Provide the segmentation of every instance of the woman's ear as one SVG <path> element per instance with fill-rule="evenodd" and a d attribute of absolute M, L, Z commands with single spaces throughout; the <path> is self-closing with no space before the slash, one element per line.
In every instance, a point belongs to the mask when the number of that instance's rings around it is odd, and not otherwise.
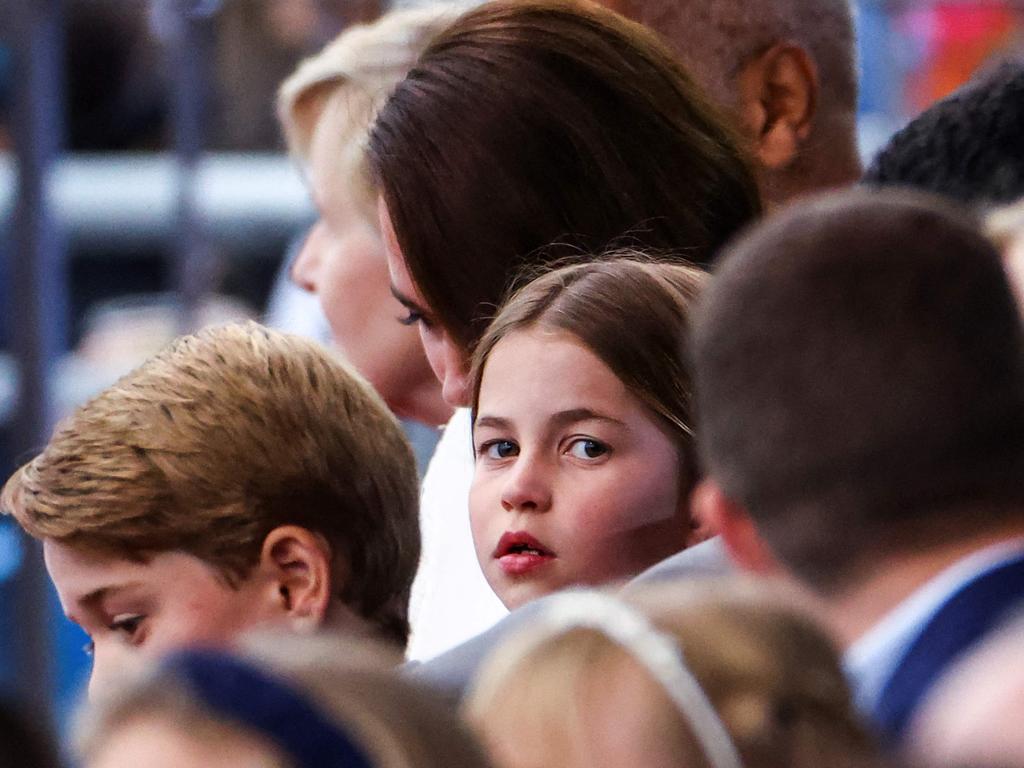
<path fill-rule="evenodd" d="M 261 552 L 259 568 L 275 590 L 279 607 L 293 628 L 300 631 L 312 631 L 323 624 L 329 608 L 332 595 L 340 592 L 342 585 L 332 583 L 332 551 L 324 537 L 300 526 L 286 525 L 272 529 L 265 537 Z"/>

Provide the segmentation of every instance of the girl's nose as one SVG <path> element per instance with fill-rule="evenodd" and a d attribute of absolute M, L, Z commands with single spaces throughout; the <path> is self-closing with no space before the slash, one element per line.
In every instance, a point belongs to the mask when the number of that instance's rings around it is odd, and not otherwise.
<path fill-rule="evenodd" d="M 502 494 L 501 503 L 506 511 L 546 512 L 551 509 L 552 497 L 551 484 L 547 475 L 547 471 L 542 462 L 521 454 L 510 469 Z"/>

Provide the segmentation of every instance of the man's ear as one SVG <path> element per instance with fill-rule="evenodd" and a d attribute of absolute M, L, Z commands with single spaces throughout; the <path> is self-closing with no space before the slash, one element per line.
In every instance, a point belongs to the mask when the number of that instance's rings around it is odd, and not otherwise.
<path fill-rule="evenodd" d="M 709 519 L 698 514 L 694 501 L 695 490 L 683 498 L 681 502 L 681 519 L 689 519 L 689 527 L 687 534 L 685 546 L 688 548 L 714 537 L 719 533 Z"/>
<path fill-rule="evenodd" d="M 263 540 L 259 567 L 277 593 L 275 598 L 293 628 L 302 631 L 311 631 L 324 623 L 332 595 L 340 591 L 341 585 L 332 583 L 332 555 L 330 547 L 324 537 L 300 526 L 286 525 L 272 529 Z"/>
<path fill-rule="evenodd" d="M 737 76 L 741 116 L 744 124 L 755 142 L 755 152 L 761 164 L 770 170 L 780 170 L 792 164 L 798 155 L 801 147 L 811 134 L 819 95 L 819 83 L 817 69 L 811 56 L 803 47 L 790 43 L 778 43 L 744 66 Z"/>
<path fill-rule="evenodd" d="M 708 529 L 720 536 L 733 562 L 743 570 L 762 575 L 778 574 L 781 569 L 757 530 L 755 525 L 744 507 L 726 495 L 713 479 L 705 478 L 696 487 L 691 498 L 692 516 Z"/>

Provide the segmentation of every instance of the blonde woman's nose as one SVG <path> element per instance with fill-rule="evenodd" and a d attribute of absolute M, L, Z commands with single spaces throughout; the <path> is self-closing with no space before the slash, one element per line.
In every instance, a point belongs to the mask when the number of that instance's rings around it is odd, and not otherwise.
<path fill-rule="evenodd" d="M 319 222 L 310 229 L 300 250 L 293 262 L 290 269 L 291 281 L 304 290 L 313 293 L 317 293 L 318 277 L 321 262 L 320 255 L 323 236 L 323 224 Z"/>

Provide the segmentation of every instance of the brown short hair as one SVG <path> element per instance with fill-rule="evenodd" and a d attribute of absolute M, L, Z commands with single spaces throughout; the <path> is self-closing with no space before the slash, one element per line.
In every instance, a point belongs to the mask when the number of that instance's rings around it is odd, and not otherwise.
<path fill-rule="evenodd" d="M 774 552 L 799 575 L 820 588 L 838 587 L 883 555 L 959 536 L 968 517 L 972 528 L 1005 524 L 1009 508 L 1024 501 L 1024 344 L 1020 318 L 997 252 L 969 215 L 943 202 L 911 193 L 856 191 L 804 203 L 778 215 L 731 247 L 696 312 L 694 346 L 701 445 L 707 470 L 727 494 L 744 505 Z"/>
<path fill-rule="evenodd" d="M 57 429 L 44 451 L 17 471 L 4 486 L 0 503 L 30 535 L 134 558 L 173 549 L 192 554 L 217 567 L 231 584 L 245 577 L 258 560 L 264 538 L 274 527 L 293 523 L 325 536 L 332 550 L 335 580 L 345 585 L 337 596 L 390 639 L 405 643 L 408 633 L 407 602 L 419 555 L 418 482 L 412 452 L 400 426 L 368 384 L 316 343 L 249 323 L 224 326 L 181 338 L 79 409 Z"/>
<path fill-rule="evenodd" d="M 380 112 L 369 136 L 368 157 L 413 281 L 440 322 L 455 339 L 469 348 L 479 338 L 494 307 L 515 287 L 518 269 L 620 246 L 674 250 L 696 263 L 707 263 L 733 231 L 760 213 L 758 190 L 739 140 L 669 51 L 652 32 L 594 4 L 564 0 L 499 0 L 469 12 L 434 40 Z"/>
<path fill-rule="evenodd" d="M 471 376 L 473 391 L 472 410 L 475 423 L 482 377 L 491 352 L 502 339 L 516 331 L 536 327 L 569 333 L 580 341 L 607 366 L 639 401 L 646 405 L 676 444 L 685 476 L 680 481 L 683 488 L 689 491 L 698 478 L 692 411 L 692 379 L 690 371 L 688 343 L 690 309 L 707 276 L 702 270 L 691 266 L 646 260 L 641 252 L 622 251 L 596 262 L 565 266 L 543 274 L 520 289 L 503 306 L 475 350 Z"/>

